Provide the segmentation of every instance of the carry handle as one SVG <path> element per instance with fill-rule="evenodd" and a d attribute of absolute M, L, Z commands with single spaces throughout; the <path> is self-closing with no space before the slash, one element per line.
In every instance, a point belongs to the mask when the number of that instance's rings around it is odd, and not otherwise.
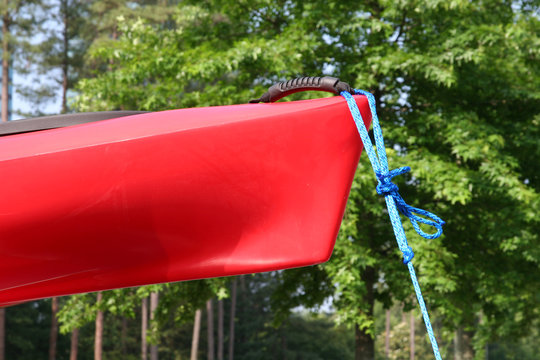
<path fill-rule="evenodd" d="M 257 103 L 261 102 L 265 103 L 274 102 L 288 95 L 303 91 L 327 91 L 335 94 L 339 94 L 343 91 L 352 92 L 352 88 L 346 83 L 341 81 L 337 78 L 328 76 L 322 77 L 302 77 L 286 81 L 287 82 L 280 82 L 270 87 L 267 92 L 263 94 L 260 98 L 249 101 L 251 103 Z"/>

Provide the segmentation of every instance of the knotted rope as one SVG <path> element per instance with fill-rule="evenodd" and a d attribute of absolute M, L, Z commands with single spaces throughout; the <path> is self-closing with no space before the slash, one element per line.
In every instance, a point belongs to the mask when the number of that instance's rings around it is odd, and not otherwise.
<path fill-rule="evenodd" d="M 377 193 L 384 196 L 393 228 L 399 248 L 403 255 L 403 261 L 408 267 L 412 281 L 436 360 L 441 360 L 438 344 L 434 335 L 430 320 L 413 265 L 411 261 L 414 256 L 414 252 L 408 244 L 398 210 L 409 218 L 416 232 L 423 237 L 429 239 L 435 239 L 441 235 L 444 221 L 434 214 L 422 209 L 416 208 L 407 204 L 400 195 L 398 186 L 390 180 L 396 176 L 409 172 L 410 167 L 403 167 L 389 171 L 387 157 L 382 134 L 376 110 L 375 98 L 370 92 L 354 89 L 355 94 L 366 96 L 371 110 L 375 141 L 377 154 L 372 144 L 355 100 L 349 92 L 340 92 L 346 100 L 364 146 L 369 158 L 378 181 L 376 189 Z M 419 223 L 434 227 L 437 232 L 429 234 L 420 229 Z"/>

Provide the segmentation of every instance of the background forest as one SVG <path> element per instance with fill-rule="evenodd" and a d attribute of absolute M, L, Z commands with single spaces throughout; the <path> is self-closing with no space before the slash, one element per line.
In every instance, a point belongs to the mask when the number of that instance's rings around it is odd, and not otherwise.
<path fill-rule="evenodd" d="M 536 0 L 399 0 L 316 0 L 308 1 L 286 0 L 137 0 L 0 0 L 2 55 L 2 121 L 8 121 L 9 71 L 26 79 L 13 89 L 31 105 L 13 110 L 22 116 L 102 110 L 157 110 L 242 103 L 261 95 L 272 83 L 300 76 L 332 75 L 375 95 L 392 168 L 409 165 L 413 173 L 396 180 L 403 196 L 412 205 L 431 210 L 446 221 L 445 234 L 436 241 L 417 237 L 408 221 L 404 226 L 416 255 L 414 259 L 444 359 L 540 359 L 540 305 L 540 3 Z M 376 183 L 366 156 L 362 156 L 333 256 L 327 264 L 271 273 L 141 287 L 30 302 L 0 310 L 0 359 L 216 359 L 220 360 L 277 359 L 431 359 L 432 355 L 406 269 L 402 264 L 382 198 L 375 193 Z M 321 93 L 301 93 L 290 99 L 329 96 Z"/>

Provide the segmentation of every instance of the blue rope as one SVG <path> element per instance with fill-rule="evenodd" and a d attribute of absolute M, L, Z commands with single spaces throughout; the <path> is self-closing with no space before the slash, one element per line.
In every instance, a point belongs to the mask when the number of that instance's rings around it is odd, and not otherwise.
<path fill-rule="evenodd" d="M 389 171 L 387 157 L 384 145 L 384 141 L 376 110 L 375 98 L 370 92 L 354 89 L 355 94 L 366 96 L 371 110 L 375 141 L 377 154 L 372 144 L 355 100 L 349 92 L 341 92 L 341 95 L 345 98 L 373 168 L 378 182 L 376 189 L 377 193 L 384 196 L 399 249 L 403 254 L 403 263 L 407 265 L 433 350 L 436 359 L 441 360 L 438 344 L 433 331 L 428 313 L 412 262 L 415 253 L 408 244 L 398 210 L 409 218 L 416 232 L 423 237 L 429 239 L 435 239 L 441 235 L 444 221 L 432 213 L 406 204 L 399 192 L 398 186 L 391 181 L 393 177 L 409 172 L 410 167 L 404 167 Z M 437 229 L 435 233 L 429 234 L 420 229 L 419 223 L 431 226 Z"/>

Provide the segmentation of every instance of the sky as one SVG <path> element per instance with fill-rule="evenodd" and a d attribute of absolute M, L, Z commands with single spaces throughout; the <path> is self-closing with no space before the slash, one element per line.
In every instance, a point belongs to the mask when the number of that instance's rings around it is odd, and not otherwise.
<path fill-rule="evenodd" d="M 46 82 L 50 81 L 47 76 L 37 76 L 34 80 L 27 76 L 23 76 L 14 71 L 13 80 L 13 88 L 14 90 L 12 103 L 13 105 L 13 111 L 12 120 L 17 120 L 25 118 L 16 112 L 20 111 L 25 112 L 30 112 L 35 105 L 18 94 L 16 90 L 22 86 L 31 85 L 33 81 L 37 80 L 41 82 Z M 59 95 L 47 103 L 41 106 L 41 110 L 45 113 L 50 114 L 59 114 L 61 107 L 61 89 L 59 86 L 57 90 L 58 94 Z"/>
<path fill-rule="evenodd" d="M 60 69 L 58 69 L 58 73 L 53 73 L 46 75 L 39 75 L 36 71 L 26 76 L 14 69 L 13 74 L 13 92 L 12 105 L 13 111 L 12 120 L 16 120 L 24 118 L 17 112 L 30 113 L 36 105 L 19 94 L 17 90 L 24 86 L 34 85 L 36 87 L 43 83 L 50 84 L 52 81 L 50 76 L 58 76 Z M 36 32 L 30 40 L 31 43 L 36 44 L 43 42 L 51 31 L 61 31 L 61 24 L 56 20 L 54 16 L 48 16 L 49 20 L 43 25 L 43 32 Z M 40 105 L 41 112 L 53 115 L 54 114 L 59 114 L 61 109 L 61 102 L 62 90 L 60 86 L 56 86 L 55 92 L 57 95 L 50 101 Z M 31 68 L 31 64 L 25 65 Z"/>

